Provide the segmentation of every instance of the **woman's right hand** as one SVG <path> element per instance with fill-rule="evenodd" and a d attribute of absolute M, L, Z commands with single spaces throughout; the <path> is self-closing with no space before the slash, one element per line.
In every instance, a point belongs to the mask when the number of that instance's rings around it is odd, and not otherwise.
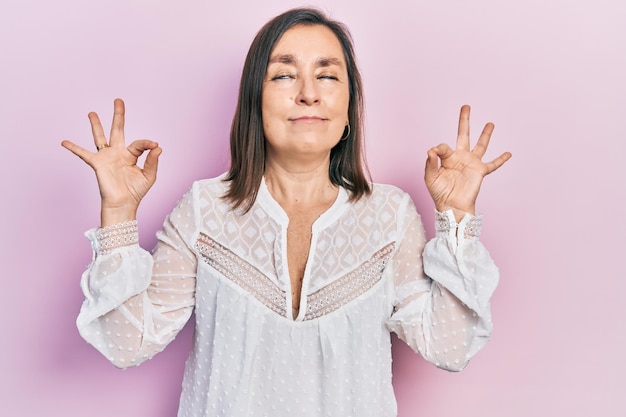
<path fill-rule="evenodd" d="M 114 113 L 109 141 L 105 136 L 101 123 L 97 114 L 93 112 L 88 115 L 91 125 L 94 141 L 97 151 L 91 152 L 67 140 L 62 141 L 61 145 L 79 157 L 95 171 L 102 201 L 101 220 L 101 227 L 134 219 L 140 202 L 156 180 L 158 158 L 162 151 L 157 142 L 149 140 L 136 140 L 126 147 L 124 140 L 124 123 L 125 111 L 124 102 L 117 98 L 114 102 Z M 149 151 L 142 169 L 137 165 L 138 159 L 145 151 Z"/>

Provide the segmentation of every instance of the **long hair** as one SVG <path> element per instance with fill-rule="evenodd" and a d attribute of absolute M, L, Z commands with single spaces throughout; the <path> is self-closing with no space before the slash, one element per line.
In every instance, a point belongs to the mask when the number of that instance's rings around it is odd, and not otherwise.
<path fill-rule="evenodd" d="M 246 212 L 250 209 L 256 199 L 265 167 L 266 149 L 262 116 L 262 96 L 264 80 L 271 53 L 281 36 L 290 28 L 297 25 L 322 25 L 331 30 L 337 37 L 342 47 L 347 67 L 350 100 L 348 110 L 349 134 L 331 150 L 329 176 L 332 183 L 348 190 L 350 194 L 350 201 L 355 201 L 363 196 L 372 193 L 370 183 L 365 174 L 367 170 L 364 154 L 363 137 L 363 116 L 364 108 L 361 76 L 356 63 L 352 39 L 347 27 L 340 22 L 332 20 L 318 10 L 310 8 L 296 8 L 280 14 L 265 24 L 257 34 L 250 47 L 244 65 L 240 83 L 238 101 L 230 132 L 231 166 L 224 180 L 230 183 L 224 197 L 231 205 L 233 209 L 241 208 Z"/>

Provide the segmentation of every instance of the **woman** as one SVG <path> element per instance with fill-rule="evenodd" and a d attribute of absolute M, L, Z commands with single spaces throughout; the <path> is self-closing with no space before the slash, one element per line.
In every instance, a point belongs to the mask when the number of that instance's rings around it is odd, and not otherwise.
<path fill-rule="evenodd" d="M 243 71 L 238 105 L 231 132 L 231 168 L 224 176 L 195 182 L 165 221 L 152 254 L 138 247 L 135 216 L 140 201 L 155 181 L 160 147 L 148 139 L 124 145 L 124 103 L 116 99 L 110 141 L 106 139 L 96 113 L 89 114 L 97 152 L 91 152 L 65 140 L 63 145 L 95 169 L 102 198 L 101 228 L 87 232 L 96 253 L 81 282 L 86 298 L 77 322 L 81 335 L 119 367 L 135 366 L 166 347 L 195 310 L 194 346 L 186 367 L 179 416 L 395 416 L 396 405 L 391 383 L 391 330 L 437 367 L 460 371 L 489 338 L 491 330 L 489 300 L 499 274 L 478 238 L 481 218 L 474 215 L 474 205 L 483 177 L 499 167 L 511 156 L 508 152 L 488 163 L 482 162 L 494 125 L 487 124 L 472 152 L 469 148 L 469 106 L 462 107 L 456 151 L 443 144 L 428 151 L 425 179 L 437 210 L 437 236 L 427 244 L 421 220 L 407 194 L 392 186 L 370 183 L 365 176 L 362 155 L 362 102 L 360 78 L 347 29 L 312 9 L 293 9 L 268 22 L 253 41 Z M 143 170 L 136 165 L 138 156 L 148 151 Z"/>

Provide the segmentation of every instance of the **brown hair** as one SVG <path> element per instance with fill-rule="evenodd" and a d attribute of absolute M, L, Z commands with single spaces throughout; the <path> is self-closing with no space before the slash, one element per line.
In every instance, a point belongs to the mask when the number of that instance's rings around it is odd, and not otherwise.
<path fill-rule="evenodd" d="M 339 22 L 330 19 L 318 10 L 309 8 L 296 8 L 280 14 L 265 24 L 257 34 L 250 47 L 244 65 L 240 84 L 238 101 L 230 132 L 231 165 L 225 180 L 230 183 L 224 197 L 235 209 L 241 207 L 246 211 L 250 209 L 256 198 L 264 172 L 266 152 L 262 115 L 262 89 L 270 55 L 281 36 L 290 28 L 297 25 L 321 25 L 327 27 L 336 35 L 343 49 L 348 72 L 350 101 L 348 111 L 348 117 L 350 128 L 347 138 L 341 141 L 331 150 L 329 176 L 332 184 L 346 188 L 350 193 L 350 200 L 355 201 L 371 192 L 371 186 L 365 174 L 367 170 L 364 156 L 363 141 L 363 98 L 361 77 L 356 62 L 351 36 L 346 26 Z"/>

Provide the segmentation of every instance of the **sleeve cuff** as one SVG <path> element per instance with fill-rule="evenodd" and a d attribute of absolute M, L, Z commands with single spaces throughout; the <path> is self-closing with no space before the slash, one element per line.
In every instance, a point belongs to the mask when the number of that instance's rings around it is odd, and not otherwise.
<path fill-rule="evenodd" d="M 465 240 L 468 239 L 478 239 L 482 231 L 482 222 L 483 216 L 480 212 L 475 215 L 466 214 L 461 222 L 457 223 L 452 210 L 448 210 L 443 212 L 436 211 L 435 228 L 437 237 L 451 237 L 457 239 L 461 238 Z"/>
<path fill-rule="evenodd" d="M 132 245 L 138 243 L 138 229 L 136 220 L 132 220 L 100 228 L 95 230 L 96 244 L 94 249 L 98 255 L 104 255 L 108 254 L 113 250 L 120 247 Z"/>

